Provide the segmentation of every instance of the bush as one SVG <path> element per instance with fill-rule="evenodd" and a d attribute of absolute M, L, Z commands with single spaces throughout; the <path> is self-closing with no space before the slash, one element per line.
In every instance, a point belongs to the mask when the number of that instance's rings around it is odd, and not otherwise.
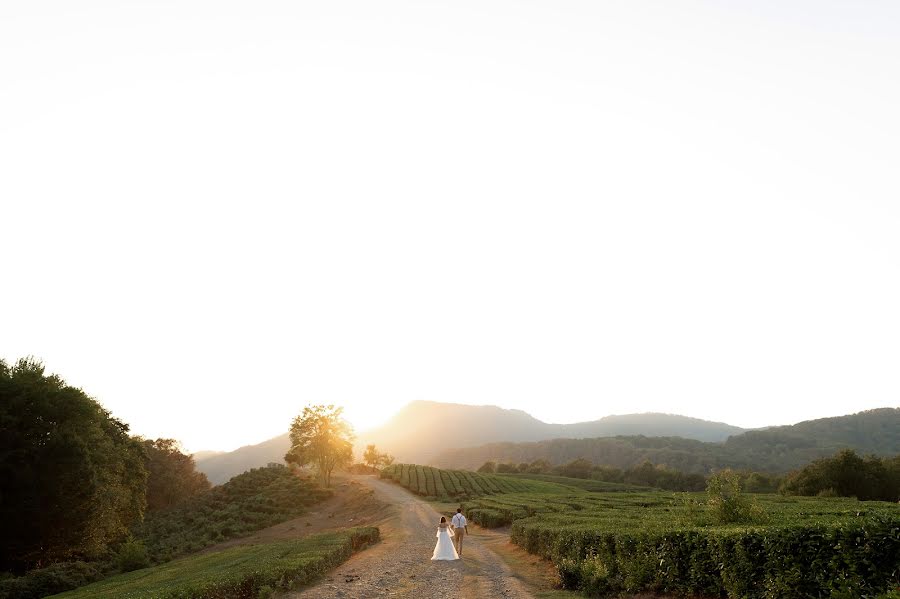
<path fill-rule="evenodd" d="M 127 572 L 148 567 L 150 564 L 145 546 L 142 542 L 130 539 L 119 547 L 116 558 L 117 565 L 121 572 Z"/>
<path fill-rule="evenodd" d="M 207 492 L 192 498 L 171 509 L 151 512 L 143 524 L 135 528 L 134 537 L 145 545 L 150 563 L 157 564 L 230 538 L 244 536 L 252 532 L 301 515 L 312 505 L 331 495 L 331 491 L 321 488 L 314 482 L 299 478 L 284 466 L 275 465 L 248 471 Z"/>
<path fill-rule="evenodd" d="M 77 561 L 52 565 L 45 568 L 33 570 L 21 577 L 0 580 L 0 599 L 37 599 L 62 592 L 88 584 L 100 578 L 101 572 L 96 565 Z"/>
<path fill-rule="evenodd" d="M 846 497 L 855 497 L 861 500 L 897 501 L 900 497 L 900 455 L 889 458 L 880 458 L 873 456 L 860 457 L 853 451 L 848 449 L 838 453 L 833 457 L 817 460 L 802 469 L 790 473 L 781 486 L 780 490 L 783 494 L 812 496 L 827 492 Z"/>
<path fill-rule="evenodd" d="M 763 522 L 764 514 L 759 506 L 741 492 L 740 477 L 736 472 L 726 469 L 710 477 L 707 486 L 707 509 L 714 523 L 720 524 Z"/>
<path fill-rule="evenodd" d="M 597 507 L 565 512 L 540 512 L 539 517 L 516 520 L 512 526 L 511 539 L 530 552 L 555 561 L 563 587 L 596 596 L 646 592 L 683 596 L 738 597 L 745 599 L 778 599 L 790 597 L 870 598 L 897 587 L 900 568 L 900 510 L 891 504 L 874 505 L 845 500 L 788 500 L 766 497 L 766 505 L 773 514 L 767 525 L 691 525 L 682 514 L 687 508 L 674 504 L 652 506 L 644 497 L 632 499 L 619 494 L 619 504 L 602 504 L 602 496 L 595 499 Z"/>
<path fill-rule="evenodd" d="M 213 599 L 236 598 L 246 599 L 270 596 L 274 590 L 289 590 L 313 581 L 350 557 L 353 552 L 379 540 L 379 529 L 368 527 L 317 535 L 297 540 L 235 547 L 221 551 L 192 556 L 145 570 L 120 575 L 62 595 L 59 599 L 118 599 L 125 597 L 132 599 Z"/>

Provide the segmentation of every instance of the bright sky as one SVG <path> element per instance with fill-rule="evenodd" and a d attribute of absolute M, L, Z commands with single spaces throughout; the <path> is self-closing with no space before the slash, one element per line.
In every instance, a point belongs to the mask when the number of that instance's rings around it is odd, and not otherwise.
<path fill-rule="evenodd" d="M 3 1 L 0 7 L 0 248 L 5 258 L 0 295 L 0 358 L 30 355 L 95 397 L 139 434 L 179 438 L 189 450 L 230 449 L 280 434 L 306 402 L 342 404 L 358 429 L 378 424 L 411 399 L 487 404 L 523 409 L 548 422 L 573 422 L 613 414 L 662 410 L 752 427 L 900 405 L 900 5 L 894 1 L 382 1 Z"/>

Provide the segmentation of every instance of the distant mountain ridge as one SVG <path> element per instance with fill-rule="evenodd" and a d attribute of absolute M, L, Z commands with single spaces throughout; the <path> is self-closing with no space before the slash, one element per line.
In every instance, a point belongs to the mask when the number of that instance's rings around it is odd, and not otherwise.
<path fill-rule="evenodd" d="M 446 449 L 475 446 L 490 442 L 507 441 L 535 441 L 559 438 L 605 437 L 619 435 L 674 436 L 705 441 L 723 441 L 731 435 L 743 433 L 745 429 L 730 425 L 677 415 L 653 413 L 608 416 L 594 421 L 571 424 L 552 424 L 541 421 L 523 411 L 506 409 L 495 406 L 480 406 L 415 400 L 402 409 L 385 425 L 361 435 L 360 442 L 374 443 L 395 455 L 400 461 L 427 464 Z"/>
<path fill-rule="evenodd" d="M 595 421 L 570 424 L 552 424 L 543 422 L 520 410 L 512 410 L 489 405 L 481 406 L 415 400 L 403 408 L 385 425 L 361 434 L 356 442 L 358 452 L 369 443 L 375 443 L 381 450 L 390 452 L 400 461 L 427 464 L 447 449 L 474 446 L 501 441 L 534 441 L 564 437 L 599 437 L 617 435 L 675 436 L 708 441 L 722 441 L 731 435 L 745 432 L 739 427 L 682 416 L 656 413 L 608 416 Z M 197 459 L 197 467 L 216 485 L 244 471 L 273 462 L 281 462 L 289 447 L 289 439 L 287 433 L 255 445 L 245 446 L 234 451 Z"/>
<path fill-rule="evenodd" d="M 726 467 L 781 473 L 800 467 L 816 459 L 831 455 L 844 448 L 854 449 L 857 453 L 890 456 L 900 453 L 900 408 L 882 408 L 844 416 L 802 422 L 798 424 L 751 431 L 729 437 L 725 442 L 707 442 L 676 437 L 623 436 L 579 439 L 559 439 L 520 443 L 493 443 L 480 446 L 445 450 L 433 460 L 435 466 L 453 468 L 476 468 L 487 461 L 522 463 L 542 459 L 557 465 L 582 457 L 599 464 L 623 468 L 635 466 L 646 460 L 687 472 L 704 473 Z"/>
<path fill-rule="evenodd" d="M 282 463 L 285 454 L 290 447 L 289 434 L 284 434 L 255 445 L 244 446 L 230 452 L 220 453 L 205 458 L 195 459 L 197 470 L 206 474 L 211 483 L 217 485 L 226 482 L 233 477 L 250 469 L 264 466 L 271 462 Z M 206 452 L 197 452 L 201 454 Z"/>
<path fill-rule="evenodd" d="M 462 468 L 475 468 L 487 460 L 522 462 L 542 458 L 558 464 L 582 456 L 608 465 L 631 466 L 646 459 L 691 472 L 703 472 L 726 466 L 781 472 L 797 467 L 847 446 L 863 453 L 887 455 L 900 452 L 900 408 L 888 408 L 750 431 L 726 424 L 669 414 L 637 414 L 605 417 L 595 421 L 572 424 L 547 424 L 520 410 L 510 410 L 497 407 L 417 401 L 409 404 L 384 425 L 360 435 L 357 441 L 357 454 L 369 442 L 395 455 L 399 461 Z M 197 467 L 216 485 L 246 470 L 282 460 L 290 445 L 288 435 L 284 434 L 259 444 L 242 447 L 234 451 L 197 459 Z"/>

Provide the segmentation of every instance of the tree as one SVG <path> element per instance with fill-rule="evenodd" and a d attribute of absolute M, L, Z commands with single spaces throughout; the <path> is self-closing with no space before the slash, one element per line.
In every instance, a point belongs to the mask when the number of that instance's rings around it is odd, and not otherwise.
<path fill-rule="evenodd" d="M 527 473 L 538 474 L 546 474 L 552 471 L 553 466 L 548 460 L 544 459 L 537 459 L 528 464 L 527 469 Z"/>
<path fill-rule="evenodd" d="M 303 412 L 293 420 L 290 430 L 291 448 L 285 456 L 285 461 L 300 466 L 313 465 L 326 488 L 330 485 L 332 472 L 336 468 L 351 463 L 353 454 L 352 441 L 354 437 L 351 426 L 343 418 L 343 408 L 330 405 L 314 405 L 304 407 Z"/>
<path fill-rule="evenodd" d="M 208 490 L 211 486 L 205 474 L 197 471 L 193 457 L 182 452 L 179 443 L 172 439 L 157 439 L 155 440 L 142 440 L 147 459 L 148 478 L 147 483 L 147 510 L 156 510 L 171 507 L 192 496 Z"/>
<path fill-rule="evenodd" d="M 12 368 L 0 359 L 0 529 L 4 538 L 0 548 L 0 570 L 21 570 L 63 559 L 98 557 L 111 543 L 124 539 L 131 525 L 142 518 L 145 505 L 147 472 L 141 443 L 128 435 L 128 426 L 115 418 L 81 390 L 68 385 L 58 376 L 45 374 L 43 365 L 32 359 L 20 359 Z"/>
<path fill-rule="evenodd" d="M 482 473 L 496 473 L 496 463 L 492 461 L 486 461 L 482 466 L 478 468 L 477 472 Z"/>
<path fill-rule="evenodd" d="M 593 467 L 593 463 L 586 459 L 582 458 L 578 458 L 566 464 L 559 467 L 558 470 L 559 474 L 566 477 L 575 478 L 581 478 L 586 479 L 590 478 Z"/>
<path fill-rule="evenodd" d="M 375 469 L 386 467 L 394 462 L 395 457 L 387 453 L 378 452 L 377 448 L 375 444 L 368 444 L 363 454 L 363 463 L 370 468 Z"/>
<path fill-rule="evenodd" d="M 896 501 L 900 495 L 900 474 L 897 457 L 883 459 L 873 456 L 860 457 L 852 450 L 846 449 L 829 458 L 823 458 L 815 461 L 801 469 L 790 473 L 781 485 L 780 491 L 785 494 L 794 495 L 816 495 L 821 494 L 852 497 L 856 497 L 860 500 L 875 500 Z"/>
<path fill-rule="evenodd" d="M 514 473 L 518 472 L 518 468 L 515 464 L 509 463 L 498 463 L 496 469 L 496 473 Z"/>
<path fill-rule="evenodd" d="M 759 522 L 765 519 L 765 515 L 756 503 L 742 492 L 739 473 L 726 469 L 712 475 L 709 479 L 707 485 L 707 509 L 716 524 L 742 523 Z"/>
<path fill-rule="evenodd" d="M 374 469 L 377 465 L 379 460 L 380 455 L 378 452 L 375 444 L 368 444 L 363 454 L 363 463 L 370 467 Z"/>

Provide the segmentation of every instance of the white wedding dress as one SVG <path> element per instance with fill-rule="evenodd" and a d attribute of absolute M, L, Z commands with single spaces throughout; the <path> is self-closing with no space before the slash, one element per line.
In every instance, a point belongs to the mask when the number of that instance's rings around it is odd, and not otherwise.
<path fill-rule="evenodd" d="M 455 560 L 460 559 L 458 555 L 452 540 L 454 533 L 449 527 L 439 527 L 436 536 L 438 540 L 433 553 L 432 560 Z"/>

